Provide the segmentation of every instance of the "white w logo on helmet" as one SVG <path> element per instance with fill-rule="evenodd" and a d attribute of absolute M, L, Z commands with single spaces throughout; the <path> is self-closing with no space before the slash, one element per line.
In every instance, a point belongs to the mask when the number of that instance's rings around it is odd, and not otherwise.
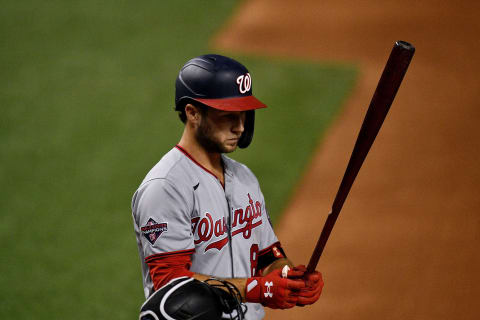
<path fill-rule="evenodd" d="M 238 77 L 237 77 L 236 81 L 239 86 L 239 91 L 243 94 L 247 92 L 251 89 L 251 77 L 249 73 L 245 74 Z"/>

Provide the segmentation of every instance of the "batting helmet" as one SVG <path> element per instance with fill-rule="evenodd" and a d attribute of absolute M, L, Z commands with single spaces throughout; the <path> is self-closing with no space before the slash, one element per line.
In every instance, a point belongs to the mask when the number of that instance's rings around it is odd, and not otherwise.
<path fill-rule="evenodd" d="M 227 111 L 246 111 L 246 118 L 244 126 L 244 131 L 237 145 L 241 148 L 246 148 L 251 142 L 253 137 L 255 116 L 254 110 L 267 107 L 252 95 L 252 81 L 251 76 L 247 68 L 240 63 L 230 58 L 224 56 L 213 54 L 208 54 L 193 58 L 186 63 L 181 69 L 176 80 L 175 110 L 181 111 L 186 104 L 196 102 L 217 109 Z"/>

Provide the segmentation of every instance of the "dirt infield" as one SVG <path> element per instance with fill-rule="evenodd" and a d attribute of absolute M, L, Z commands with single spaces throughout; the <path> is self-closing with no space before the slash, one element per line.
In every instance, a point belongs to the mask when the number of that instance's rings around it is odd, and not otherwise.
<path fill-rule="evenodd" d="M 480 118 L 480 110 L 476 95 L 480 88 L 478 77 L 480 70 L 478 31 L 480 27 L 476 14 L 480 11 L 480 3 L 465 1 L 382 1 L 365 0 L 323 1 L 252 0 L 242 3 L 233 19 L 214 40 L 215 46 L 247 53 L 256 53 L 321 60 L 357 62 L 360 70 L 359 81 L 343 112 L 330 129 L 326 140 L 319 148 L 281 222 L 277 227 L 277 232 L 291 258 L 298 263 L 307 263 L 342 176 L 367 106 L 394 41 L 405 40 L 417 46 L 416 54 L 388 117 L 358 177 L 330 239 L 319 266 L 325 277 L 324 294 L 314 306 L 283 311 L 268 311 L 267 319 L 478 319 L 480 315 L 480 254 L 480 170 L 477 165 L 480 157 L 478 122 Z"/>

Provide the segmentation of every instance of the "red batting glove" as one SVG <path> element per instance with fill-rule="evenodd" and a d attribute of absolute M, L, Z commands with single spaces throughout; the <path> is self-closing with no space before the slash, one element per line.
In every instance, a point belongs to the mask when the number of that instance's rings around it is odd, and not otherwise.
<path fill-rule="evenodd" d="M 264 277 L 256 277 L 248 278 L 246 284 L 246 301 L 251 302 L 260 303 L 265 306 L 275 309 L 284 309 L 291 308 L 297 304 L 299 295 L 301 289 L 305 288 L 305 281 L 301 279 L 296 279 L 282 278 L 282 272 L 280 269 L 276 269 Z M 301 276 L 297 274 L 292 269 L 288 274 L 289 277 Z"/>
<path fill-rule="evenodd" d="M 305 283 L 305 288 L 301 289 L 298 295 L 297 306 L 303 306 L 312 304 L 318 300 L 321 294 L 324 284 L 321 273 L 317 271 L 310 273 L 306 273 L 306 267 L 301 265 L 294 268 L 293 270 L 296 270 L 296 272 L 304 272 L 303 279 Z"/>

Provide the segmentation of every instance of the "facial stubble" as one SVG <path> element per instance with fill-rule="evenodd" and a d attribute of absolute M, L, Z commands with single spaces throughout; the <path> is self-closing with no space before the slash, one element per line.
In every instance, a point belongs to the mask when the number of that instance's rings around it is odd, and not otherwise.
<path fill-rule="evenodd" d="M 208 119 L 201 117 L 200 124 L 195 133 L 195 137 L 197 141 L 207 152 L 212 153 L 228 153 L 233 152 L 236 148 L 232 150 L 226 149 L 222 143 L 215 138 L 214 134 L 214 130 L 210 124 L 208 123 Z"/>

